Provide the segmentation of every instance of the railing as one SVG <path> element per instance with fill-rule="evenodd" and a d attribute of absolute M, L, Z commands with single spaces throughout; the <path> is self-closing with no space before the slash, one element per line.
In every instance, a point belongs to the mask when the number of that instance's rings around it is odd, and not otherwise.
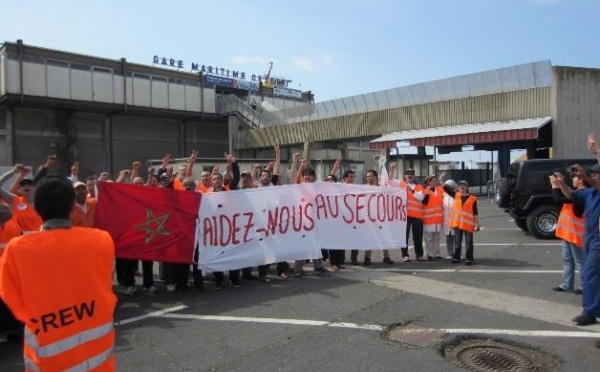
<path fill-rule="evenodd" d="M 230 95 L 221 95 L 217 96 L 216 105 L 216 110 L 218 114 L 226 116 L 229 115 L 236 115 L 245 121 L 253 128 L 261 128 L 261 115 L 249 105 L 231 93 Z"/>

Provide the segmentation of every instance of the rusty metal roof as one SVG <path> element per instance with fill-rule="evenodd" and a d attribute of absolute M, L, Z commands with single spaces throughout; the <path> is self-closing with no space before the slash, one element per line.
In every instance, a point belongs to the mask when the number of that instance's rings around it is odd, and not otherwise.
<path fill-rule="evenodd" d="M 510 141 L 532 140 L 538 138 L 538 130 L 552 121 L 552 117 L 545 117 L 543 118 L 536 118 L 516 120 L 479 123 L 466 124 L 395 132 L 371 141 L 370 145 L 372 149 L 396 148 L 399 141 L 409 141 L 411 146 L 447 146 L 466 145 Z"/>

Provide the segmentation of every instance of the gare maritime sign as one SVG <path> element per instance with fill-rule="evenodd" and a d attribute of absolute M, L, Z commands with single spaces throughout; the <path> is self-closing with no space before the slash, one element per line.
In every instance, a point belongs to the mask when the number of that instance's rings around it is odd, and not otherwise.
<path fill-rule="evenodd" d="M 270 77 L 268 82 L 265 82 L 263 74 L 256 74 L 248 75 L 246 72 L 214 66 L 201 64 L 192 62 L 190 71 L 204 74 L 215 75 L 226 78 L 234 79 L 249 80 L 253 82 L 257 85 L 260 81 L 273 87 L 282 88 L 287 88 L 292 81 L 287 79 Z M 161 57 L 154 55 L 153 60 L 153 65 L 157 65 L 171 68 L 184 69 L 184 61 L 177 59 Z M 251 79 L 247 79 L 248 76 Z"/>

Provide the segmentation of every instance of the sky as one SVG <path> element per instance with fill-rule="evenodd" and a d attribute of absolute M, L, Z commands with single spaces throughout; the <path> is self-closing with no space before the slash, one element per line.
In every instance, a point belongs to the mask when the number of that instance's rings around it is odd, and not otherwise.
<path fill-rule="evenodd" d="M 125 57 L 128 61 L 151 65 L 154 55 L 184 61 L 184 70 L 190 70 L 192 62 L 254 73 L 266 73 L 270 61 L 274 62 L 272 74 L 292 80 L 290 87 L 314 92 L 317 102 L 536 61 L 549 60 L 555 65 L 577 66 L 600 68 L 600 0 L 248 0 L 114 1 L 47 1 L 4 1 L 0 26 L 0 42 L 21 39 L 27 44 L 114 59 Z"/>

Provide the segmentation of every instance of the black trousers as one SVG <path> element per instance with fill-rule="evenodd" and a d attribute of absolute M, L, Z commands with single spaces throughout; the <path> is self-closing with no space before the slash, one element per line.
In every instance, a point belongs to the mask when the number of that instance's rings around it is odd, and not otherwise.
<path fill-rule="evenodd" d="M 144 289 L 145 288 L 149 288 L 153 286 L 154 284 L 154 275 L 153 271 L 154 261 L 142 261 L 143 284 Z"/>
<path fill-rule="evenodd" d="M 454 228 L 455 236 L 455 252 L 453 258 L 459 260 L 461 259 L 462 239 L 463 235 L 465 238 L 465 257 L 466 261 L 474 261 L 473 253 L 474 249 L 473 238 L 473 234 L 467 231 L 462 230 L 458 228 Z"/>
<path fill-rule="evenodd" d="M 345 250 L 329 250 L 330 262 L 331 265 L 343 265 L 345 261 Z"/>
<path fill-rule="evenodd" d="M 241 283 L 240 282 L 240 270 L 230 270 L 229 273 L 229 279 L 232 283 L 237 284 Z M 222 272 L 213 272 L 213 273 L 215 280 L 215 284 L 218 285 L 222 285 L 224 278 L 224 273 Z"/>
<path fill-rule="evenodd" d="M 416 256 L 418 258 L 423 256 L 423 221 L 420 219 L 412 217 L 408 217 L 407 221 L 406 234 L 406 241 L 407 247 L 401 249 L 402 253 L 402 257 L 408 257 L 408 246 L 409 236 L 412 229 L 414 247 Z"/>
<path fill-rule="evenodd" d="M 138 260 L 126 259 L 120 259 L 121 261 L 122 276 L 123 282 L 122 280 L 122 285 L 126 287 L 131 287 L 135 285 L 135 272 L 138 266 Z"/>

